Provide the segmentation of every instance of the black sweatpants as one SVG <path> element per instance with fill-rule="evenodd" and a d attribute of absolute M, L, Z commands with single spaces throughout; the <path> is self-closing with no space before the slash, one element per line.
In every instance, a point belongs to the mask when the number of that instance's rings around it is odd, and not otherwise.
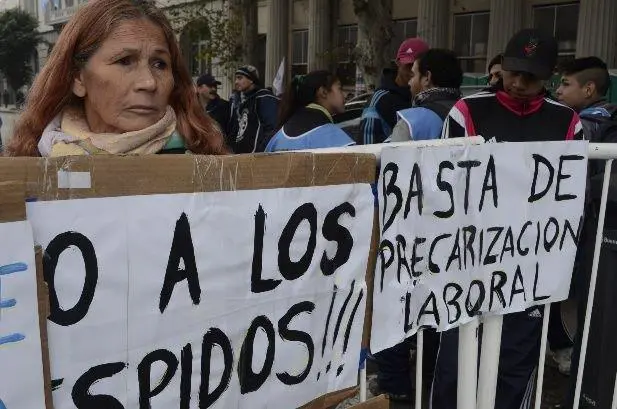
<path fill-rule="evenodd" d="M 617 228 L 617 223 L 613 220 L 605 227 L 599 262 L 594 302 L 591 319 L 586 358 L 581 391 L 580 408 L 607 409 L 611 407 L 617 368 L 617 301 Z M 585 243 L 586 268 L 578 283 L 580 291 L 578 316 L 579 320 L 577 335 L 572 360 L 571 390 L 569 398 L 568 407 L 572 407 L 581 346 L 581 342 L 590 278 L 594 247 L 595 235 L 590 233 Z M 595 224 L 589 231 L 595 233 Z"/>
<path fill-rule="evenodd" d="M 379 385 L 382 392 L 397 395 L 404 395 L 413 396 L 415 373 L 410 362 L 410 351 L 416 348 L 416 337 L 414 336 L 407 339 L 403 342 L 373 355 L 373 360 L 377 365 L 378 369 L 377 373 Z M 423 339 L 423 348 L 424 352 L 423 357 L 423 379 L 432 379 L 434 372 L 437 353 L 439 342 L 439 334 L 433 329 L 425 329 Z"/>
<path fill-rule="evenodd" d="M 542 325 L 542 307 L 534 307 L 523 312 L 504 315 L 502 334 L 496 399 L 495 408 L 504 409 L 518 409 L 530 407 L 539 357 Z M 433 383 L 431 402 L 431 409 L 456 409 L 457 405 L 458 344 L 458 328 L 442 333 Z"/>

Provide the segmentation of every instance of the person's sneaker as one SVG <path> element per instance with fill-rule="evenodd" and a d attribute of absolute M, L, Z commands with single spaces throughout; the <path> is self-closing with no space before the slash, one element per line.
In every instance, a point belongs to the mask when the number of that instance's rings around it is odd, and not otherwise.
<path fill-rule="evenodd" d="M 370 376 L 369 374 L 367 381 L 367 386 L 368 392 L 374 396 L 378 396 L 383 393 L 382 392 L 378 382 L 377 376 Z"/>
<path fill-rule="evenodd" d="M 412 395 L 408 394 L 398 394 L 386 393 L 387 396 L 390 401 L 410 403 L 414 401 L 414 397 Z"/>
<path fill-rule="evenodd" d="M 379 384 L 377 377 L 369 377 L 367 384 L 368 392 L 374 396 L 378 396 L 385 393 L 389 400 L 399 402 L 413 402 L 414 396 L 411 394 L 396 394 L 388 392 L 382 389 Z"/>
<path fill-rule="evenodd" d="M 554 360 L 558 367 L 559 372 L 565 375 L 569 376 L 571 368 L 571 357 L 573 348 L 564 348 L 552 352 L 553 361 Z"/>

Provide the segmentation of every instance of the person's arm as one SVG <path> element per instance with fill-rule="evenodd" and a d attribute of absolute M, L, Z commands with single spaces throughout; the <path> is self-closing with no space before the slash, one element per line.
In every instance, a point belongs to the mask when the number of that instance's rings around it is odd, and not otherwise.
<path fill-rule="evenodd" d="M 257 140 L 255 146 L 254 152 L 264 152 L 265 149 L 268 143 L 276 131 L 278 116 L 279 99 L 271 94 L 258 99 L 257 108 L 261 128 L 258 135 L 256 136 Z"/>
<path fill-rule="evenodd" d="M 278 117 L 279 99 L 271 94 L 267 96 L 261 97 L 258 101 L 258 114 L 262 125 L 266 130 L 268 132 L 272 132 L 276 129 Z"/>
<path fill-rule="evenodd" d="M 391 135 L 388 139 L 388 142 L 404 142 L 408 141 L 413 140 L 411 134 L 408 124 L 404 120 L 400 119 L 395 126 Z"/>
<path fill-rule="evenodd" d="M 463 99 L 458 101 L 453 107 L 446 118 L 443 125 L 441 138 L 445 139 L 452 138 L 474 136 L 476 135 L 475 127 L 474 125 L 466 103 Z"/>
<path fill-rule="evenodd" d="M 393 99 L 394 97 L 388 93 L 383 96 L 379 100 L 376 105 L 376 109 L 379 114 L 388 125 L 390 128 L 390 130 L 393 130 L 398 120 L 397 113 L 400 109 L 401 110 L 409 107 L 397 106 L 400 104 L 395 104 Z M 385 135 L 386 138 L 390 135 Z"/>

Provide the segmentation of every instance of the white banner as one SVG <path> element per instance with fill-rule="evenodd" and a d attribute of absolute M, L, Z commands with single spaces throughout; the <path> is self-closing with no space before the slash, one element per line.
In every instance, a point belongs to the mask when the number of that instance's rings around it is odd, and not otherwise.
<path fill-rule="evenodd" d="M 371 350 L 376 352 L 395 345 L 415 333 L 420 326 L 429 326 L 444 330 L 463 324 L 479 313 L 506 313 L 520 311 L 532 306 L 566 299 L 568 295 L 584 203 L 587 163 L 587 142 L 539 142 L 420 148 L 384 148 L 381 158 L 381 172 L 378 184 L 381 240 L 375 275 L 373 322 Z"/>
<path fill-rule="evenodd" d="M 0 248 L 0 409 L 28 409 L 45 407 L 44 386 L 37 294 L 36 267 L 34 253 L 34 244 L 31 227 L 28 222 L 0 223 L 0 238 L 2 238 Z"/>
<path fill-rule="evenodd" d="M 49 330 L 55 409 L 127 408 L 295 408 L 325 393 L 356 385 L 366 296 L 365 272 L 370 243 L 374 199 L 368 184 L 321 187 L 122 197 L 29 203 L 27 210 L 35 231 L 35 240 L 46 248 L 44 268 L 52 302 Z"/>

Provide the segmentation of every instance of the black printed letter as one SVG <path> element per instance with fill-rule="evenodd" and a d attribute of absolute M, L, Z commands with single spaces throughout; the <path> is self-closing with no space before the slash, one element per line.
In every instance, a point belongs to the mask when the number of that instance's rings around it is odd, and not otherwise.
<path fill-rule="evenodd" d="M 124 409 L 124 407 L 118 400 L 111 396 L 107 395 L 94 395 L 90 394 L 89 390 L 91 386 L 105 378 L 109 378 L 121 372 L 127 365 L 121 362 L 117 362 L 100 365 L 93 367 L 80 376 L 74 385 L 71 394 L 73 402 L 78 409 Z"/>
<path fill-rule="evenodd" d="M 164 349 L 159 349 L 146 355 L 137 367 L 139 390 L 139 409 L 151 409 L 150 399 L 159 394 L 166 388 L 176 373 L 179 363 L 175 355 L 169 351 Z M 151 390 L 151 371 L 153 364 L 158 361 L 164 363 L 167 367 L 163 376 L 157 383 L 155 388 Z"/>
<path fill-rule="evenodd" d="M 322 229 L 322 233 L 324 238 L 329 241 L 334 241 L 338 244 L 336 253 L 332 259 L 328 258 L 326 252 L 323 253 L 320 265 L 322 273 L 327 276 L 332 275 L 337 269 L 345 264 L 349 259 L 353 247 L 354 241 L 350 231 L 345 227 L 339 224 L 339 219 L 344 213 L 355 218 L 355 209 L 348 201 L 332 209 L 326 216 Z"/>
<path fill-rule="evenodd" d="M 476 315 L 481 308 L 483 304 L 485 297 L 485 288 L 483 282 L 479 280 L 473 280 L 470 284 L 469 290 L 467 294 L 466 301 L 466 309 L 469 316 L 472 317 Z M 476 286 L 479 292 L 475 303 L 473 304 L 471 303 L 472 287 Z"/>
<path fill-rule="evenodd" d="M 447 191 L 449 195 L 450 201 L 450 208 L 445 211 L 435 211 L 434 214 L 436 217 L 443 218 L 447 218 L 451 217 L 454 213 L 454 204 L 453 189 L 450 183 L 443 181 L 442 177 L 442 173 L 444 169 L 454 170 L 454 166 L 451 162 L 447 161 L 440 162 L 437 178 L 437 184 L 438 188 L 442 191 Z"/>
<path fill-rule="evenodd" d="M 448 314 L 448 323 L 452 324 L 459 320 L 462 312 L 458 300 L 462 294 L 463 291 L 459 284 L 453 283 L 449 283 L 444 287 L 443 294 L 443 299 L 445 303 Z M 448 290 L 451 288 L 455 289 L 455 293 L 451 300 L 448 300 Z M 452 320 L 449 307 L 450 305 L 455 307 L 456 311 L 455 317 Z"/>
<path fill-rule="evenodd" d="M 199 395 L 199 409 L 206 409 L 212 406 L 220 397 L 228 387 L 231 380 L 234 360 L 233 357 L 233 350 L 229 339 L 224 332 L 217 328 L 212 328 L 203 336 L 201 363 L 201 381 Z M 219 346 L 223 354 L 223 363 L 224 367 L 220 382 L 212 392 L 209 391 L 212 351 L 215 345 Z"/>
<path fill-rule="evenodd" d="M 559 190 L 560 192 L 560 182 L 563 180 L 568 179 L 572 176 L 562 173 L 563 167 L 563 162 L 569 160 L 574 160 L 578 161 L 583 159 L 583 157 L 579 155 L 564 155 L 560 157 L 559 162 L 559 166 L 556 181 L 555 200 L 558 201 L 572 200 L 577 198 L 577 196 L 572 194 L 568 194 L 560 195 Z"/>
<path fill-rule="evenodd" d="M 535 271 L 534 283 L 533 292 L 533 296 L 534 302 L 541 301 L 550 298 L 550 296 L 538 296 L 537 294 L 537 290 L 539 278 L 539 264 L 540 263 L 536 262 Z"/>
<path fill-rule="evenodd" d="M 498 192 L 495 166 L 493 154 L 492 156 L 491 154 L 488 163 L 483 184 L 481 197 L 479 207 L 479 211 L 482 211 L 484 203 L 485 193 L 490 190 L 492 191 L 494 206 L 496 209 L 498 206 Z M 488 184 L 489 176 L 491 180 L 491 185 Z"/>
<path fill-rule="evenodd" d="M 383 209 L 382 220 L 385 220 L 383 227 L 382 234 L 385 233 L 393 222 L 397 214 L 400 210 L 402 206 L 402 193 L 400 189 L 396 184 L 399 167 L 396 163 L 390 162 L 384 168 L 382 172 L 383 200 Z M 388 206 L 388 196 L 392 194 L 395 196 L 396 201 L 393 209 L 387 220 L 386 218 L 386 213 Z M 386 174 L 390 171 L 392 175 L 386 184 Z"/>
<path fill-rule="evenodd" d="M 513 279 L 510 297 L 510 301 L 509 306 L 512 307 L 513 299 L 516 294 L 522 294 L 525 302 L 526 302 L 526 297 L 524 285 L 523 276 L 521 270 L 520 265 L 518 265 Z M 517 282 L 520 282 L 520 287 L 517 287 Z"/>
<path fill-rule="evenodd" d="M 260 293 L 270 291 L 276 288 L 282 281 L 277 279 L 262 279 L 264 237 L 266 228 L 265 222 L 266 220 L 266 214 L 261 204 L 260 204 L 255 215 L 254 248 L 252 264 L 251 283 L 251 291 L 254 293 Z"/>
<path fill-rule="evenodd" d="M 414 162 L 414 164 L 410 180 L 409 192 L 407 198 L 404 211 L 404 218 L 407 218 L 410 210 L 411 205 L 411 201 L 413 197 L 417 197 L 417 202 L 418 214 L 422 216 L 423 202 L 423 194 L 422 179 L 420 169 L 418 164 Z M 417 188 L 418 189 L 414 190 L 414 183 Z"/>
<path fill-rule="evenodd" d="M 534 202 L 544 197 L 549 190 L 552 184 L 554 173 L 554 169 L 552 165 L 549 160 L 542 156 L 538 154 L 533 154 L 534 163 L 535 167 L 530 196 L 529 195 L 528 202 L 530 203 Z M 541 163 L 545 166 L 549 173 L 548 180 L 547 184 L 543 191 L 537 193 L 536 188 L 539 171 L 539 164 Z"/>
<path fill-rule="evenodd" d="M 267 317 L 262 315 L 255 318 L 252 322 L 247 332 L 242 346 L 238 364 L 238 375 L 241 393 L 246 394 L 257 390 L 265 383 L 271 372 L 273 366 L 275 354 L 275 331 L 272 323 Z M 257 330 L 261 328 L 265 332 L 268 340 L 263 367 L 259 373 L 253 372 L 252 365 L 254 350 L 254 344 Z"/>
<path fill-rule="evenodd" d="M 57 236 L 50 242 L 45 251 L 43 262 L 44 278 L 48 285 L 50 309 L 49 320 L 61 326 L 69 326 L 77 323 L 85 317 L 93 300 L 98 278 L 98 265 L 95 250 L 90 240 L 85 236 L 76 232 L 65 232 Z M 55 274 L 60 255 L 71 246 L 75 246 L 81 252 L 84 263 L 85 271 L 85 278 L 81 296 L 77 303 L 70 310 L 63 310 L 60 305 L 55 287 Z"/>
<path fill-rule="evenodd" d="M 434 320 L 436 325 L 439 326 L 440 322 L 440 318 L 439 313 L 437 306 L 437 302 L 435 294 L 431 291 L 429 295 L 422 306 L 418 315 L 417 322 L 418 327 L 423 316 L 424 315 L 434 315 Z M 429 311 L 427 308 L 431 303 L 431 308 Z"/>
<path fill-rule="evenodd" d="M 385 274 L 386 269 L 393 263 L 395 257 L 393 244 L 389 240 L 385 239 L 380 243 L 379 254 L 381 263 L 380 291 L 383 291 L 384 282 Z M 385 255 L 386 249 L 390 253 L 387 261 Z"/>
<path fill-rule="evenodd" d="M 506 308 L 506 303 L 502 288 L 506 284 L 507 280 L 507 275 L 502 271 L 495 271 L 492 273 L 491 284 L 490 296 L 489 303 L 489 311 L 493 310 L 494 295 L 496 295 L 502 308 Z M 500 279 L 496 282 L 496 278 Z"/>
<path fill-rule="evenodd" d="M 464 209 L 466 215 L 468 213 L 469 199 L 469 192 L 470 180 L 471 168 L 480 166 L 481 162 L 477 161 L 468 160 L 466 161 L 459 161 L 458 164 L 459 167 L 466 169 L 466 180 L 464 200 Z"/>
<path fill-rule="evenodd" d="M 306 347 L 308 355 L 307 363 L 305 368 L 299 375 L 291 375 L 287 372 L 277 373 L 276 376 L 284 385 L 294 385 L 302 383 L 308 376 L 312 367 L 315 349 L 313 341 L 310 335 L 303 331 L 289 329 L 289 325 L 294 318 L 302 313 L 306 313 L 311 314 L 315 308 L 315 304 L 309 301 L 305 301 L 293 305 L 283 317 L 279 320 L 278 324 L 279 334 L 282 339 L 288 341 L 295 341 L 304 344 Z"/>
<path fill-rule="evenodd" d="M 283 230 L 278 243 L 278 264 L 281 275 L 286 279 L 292 281 L 302 276 L 308 269 L 311 263 L 316 248 L 317 222 L 317 212 L 315 206 L 311 203 L 305 203 L 296 209 Z M 291 261 L 290 254 L 290 246 L 296 232 L 300 225 L 305 220 L 310 224 L 310 234 L 306 251 L 299 261 Z"/>
<path fill-rule="evenodd" d="M 181 371 L 180 394 L 180 409 L 190 409 L 191 393 L 192 367 L 193 356 L 192 349 L 192 345 L 189 343 L 184 346 L 181 352 Z"/>
<path fill-rule="evenodd" d="M 182 213 L 176 224 L 166 272 L 162 289 L 160 295 L 159 309 L 162 314 L 167 307 L 176 284 L 182 281 L 187 280 L 190 296 L 194 305 L 199 305 L 201 292 L 194 251 L 189 222 L 186 214 Z M 184 269 L 180 269 L 180 263 L 182 259 L 184 262 Z"/>

